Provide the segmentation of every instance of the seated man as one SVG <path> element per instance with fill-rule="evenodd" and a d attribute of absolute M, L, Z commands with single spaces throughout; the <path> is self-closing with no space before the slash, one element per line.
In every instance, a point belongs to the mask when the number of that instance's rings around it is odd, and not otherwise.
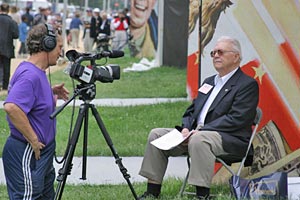
<path fill-rule="evenodd" d="M 187 142 L 167 151 L 161 150 L 149 143 L 172 130 L 168 128 L 157 128 L 152 130 L 149 135 L 145 153 L 141 168 L 139 174 L 148 179 L 147 190 L 139 199 L 145 199 L 148 197 L 156 198 L 159 196 L 163 179 L 167 166 L 169 156 L 180 156 L 189 153 L 191 160 L 190 173 L 188 179 L 188 183 L 196 186 L 196 194 L 199 199 L 207 199 L 209 196 L 210 187 L 214 171 L 214 167 L 216 156 L 227 154 L 232 154 L 243 157 L 246 151 L 248 143 L 250 139 L 252 130 L 252 124 L 256 114 L 256 108 L 258 104 L 259 91 L 257 82 L 252 78 L 244 74 L 239 66 L 242 57 L 240 43 L 235 39 L 225 36 L 219 38 L 211 54 L 213 60 L 213 64 L 218 74 L 205 79 L 198 92 L 198 96 L 187 109 L 183 116 L 182 121 L 181 134 L 186 135 L 192 130 L 192 134 Z"/>

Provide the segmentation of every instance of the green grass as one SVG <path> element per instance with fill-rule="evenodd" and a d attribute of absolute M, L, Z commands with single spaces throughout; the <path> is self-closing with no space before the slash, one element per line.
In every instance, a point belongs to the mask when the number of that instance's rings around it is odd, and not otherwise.
<path fill-rule="evenodd" d="M 174 103 L 166 103 L 154 105 L 119 107 L 97 107 L 99 114 L 116 149 L 121 156 L 141 156 L 143 155 L 148 133 L 153 127 L 173 127 L 181 123 L 180 119 L 185 107 L 190 103 L 187 102 L 178 102 Z M 111 156 L 112 154 L 105 141 L 101 131 L 97 124 L 95 119 L 91 112 L 89 112 L 90 116 L 89 115 L 88 132 L 88 154 L 92 156 Z M 57 154 L 61 156 L 67 141 L 71 123 L 64 119 L 70 120 L 72 112 L 71 111 L 71 107 L 68 107 L 57 117 L 58 121 L 57 148 Z M 82 140 L 83 132 L 82 130 L 75 154 L 78 156 L 82 154 Z M 75 109 L 77 116 L 78 108 Z"/>
<path fill-rule="evenodd" d="M 130 98 L 171 97 L 186 97 L 185 85 L 186 81 L 186 73 L 184 69 L 175 68 L 169 67 L 160 67 L 148 71 L 138 72 L 125 72 L 121 71 L 121 76 L 120 80 L 115 80 L 111 83 L 105 83 L 98 81 L 95 82 L 96 86 L 96 98 Z M 67 88 L 72 92 L 73 84 L 73 80 L 76 85 L 80 83 L 76 80 L 72 79 L 66 74 L 60 71 L 58 71 L 51 75 L 53 84 L 65 82 Z"/>
<path fill-rule="evenodd" d="M 119 185 L 81 185 L 77 186 L 73 185 L 66 185 L 63 192 L 62 197 L 63 200 L 74 200 L 72 199 L 81 200 L 97 200 L 101 199 L 106 200 L 113 200 L 117 199 L 119 200 L 134 199 L 132 192 L 127 184 L 123 184 Z M 185 195 L 181 198 L 178 194 L 183 180 L 172 178 L 168 178 L 170 179 L 165 180 L 162 188 L 162 192 L 160 196 L 160 200 L 184 200 L 193 199 L 193 196 Z M 211 188 L 211 192 L 215 197 L 216 200 L 230 200 L 231 198 L 229 195 L 229 187 L 222 185 L 216 185 Z M 134 183 L 133 187 L 135 191 L 138 196 L 141 195 L 145 191 L 146 187 L 144 183 Z M 2 185 L 0 187 L 0 200 L 8 199 L 6 187 Z"/>

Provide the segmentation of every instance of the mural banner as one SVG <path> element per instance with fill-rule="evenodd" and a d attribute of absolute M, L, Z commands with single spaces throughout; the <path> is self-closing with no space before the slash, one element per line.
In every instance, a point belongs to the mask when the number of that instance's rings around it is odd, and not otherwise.
<path fill-rule="evenodd" d="M 300 63 L 300 39 L 299 35 L 300 29 L 300 6 L 299 1 L 285 1 L 257 0 L 242 1 L 234 0 L 190 0 L 189 27 L 190 31 L 189 36 L 187 75 L 187 88 L 190 98 L 194 98 L 201 82 L 206 77 L 216 73 L 209 54 L 216 42 L 216 39 L 223 35 L 227 35 L 238 39 L 242 47 L 242 60 L 241 67 L 244 72 L 257 80 L 260 89 L 259 106 L 263 112 L 263 118 L 254 142 L 255 155 L 253 165 L 243 171 L 243 176 L 252 178 L 265 175 L 270 172 L 285 171 L 291 176 L 300 176 Z M 220 165 L 216 165 L 216 171 L 215 182 L 228 181 L 229 175 Z"/>

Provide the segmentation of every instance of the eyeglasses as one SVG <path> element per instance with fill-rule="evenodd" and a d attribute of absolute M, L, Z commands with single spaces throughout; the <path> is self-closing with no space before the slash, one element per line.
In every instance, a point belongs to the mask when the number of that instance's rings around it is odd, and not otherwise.
<path fill-rule="evenodd" d="M 213 51 L 210 52 L 210 56 L 213 58 L 214 57 L 217 52 L 219 56 L 221 56 L 225 53 L 230 52 L 237 52 L 235 51 L 230 51 L 220 50 L 221 49 Z"/>

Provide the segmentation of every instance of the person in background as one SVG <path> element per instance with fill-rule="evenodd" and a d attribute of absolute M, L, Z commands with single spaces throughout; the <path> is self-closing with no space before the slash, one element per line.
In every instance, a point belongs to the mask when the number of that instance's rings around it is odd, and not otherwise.
<path fill-rule="evenodd" d="M 13 40 L 18 38 L 19 36 L 18 24 L 8 15 L 9 9 L 9 5 L 5 3 L 2 3 L 0 7 L 0 22 L 1 26 L 0 31 L 0 84 L 1 90 L 7 90 L 9 82 L 10 77 L 11 59 L 15 57 L 15 54 Z"/>
<path fill-rule="evenodd" d="M 48 19 L 48 15 L 49 16 L 51 11 L 50 10 L 49 6 L 47 5 L 43 5 L 43 6 L 39 8 L 39 13 L 37 13 L 34 17 L 33 22 L 33 26 L 41 23 L 43 24 L 47 23 Z"/>
<path fill-rule="evenodd" d="M 84 50 L 86 52 L 91 52 L 93 50 L 93 46 L 95 41 L 95 36 L 93 36 L 97 33 L 91 33 L 91 25 L 93 19 L 94 24 L 95 22 L 95 18 L 93 16 L 92 9 L 88 8 L 86 11 L 87 14 L 85 19 L 84 20 L 84 32 L 83 36 Z M 95 31 L 94 26 L 92 29 L 93 29 L 92 31 Z"/>
<path fill-rule="evenodd" d="M 100 30 L 100 26 L 102 23 L 102 19 L 100 15 L 100 9 L 98 8 L 94 8 L 93 10 L 93 14 L 96 20 L 96 25 L 95 23 L 96 30 L 96 34 L 98 35 Z"/>
<path fill-rule="evenodd" d="M 73 16 L 73 13 L 69 13 L 66 19 L 66 34 L 68 47 L 70 45 L 71 41 L 70 26 Z"/>
<path fill-rule="evenodd" d="M 71 44 L 72 44 L 72 48 L 74 48 L 78 49 L 79 47 L 79 40 L 80 26 L 84 25 L 83 24 L 80 18 L 80 14 L 81 13 L 77 12 L 75 13 L 75 17 L 73 17 L 71 22 L 70 25 L 70 29 L 72 41 Z"/>
<path fill-rule="evenodd" d="M 90 37 L 94 38 L 94 44 L 95 42 L 97 47 L 98 45 L 98 43 L 97 38 L 99 34 L 100 30 L 100 27 L 102 23 L 102 19 L 100 15 L 100 9 L 98 8 L 94 8 L 93 10 L 93 14 L 94 18 L 92 18 L 91 25 L 91 32 Z"/>
<path fill-rule="evenodd" d="M 27 53 L 26 46 L 26 40 L 29 28 L 29 26 L 27 26 L 27 20 L 26 15 L 22 15 L 21 20 L 22 18 L 22 22 L 19 25 L 19 40 L 21 44 L 20 43 L 20 47 L 18 53 L 19 57 L 25 58 Z"/>
<path fill-rule="evenodd" d="M 124 8 L 123 12 L 125 15 L 126 20 L 127 18 L 128 26 L 130 26 L 130 20 L 131 22 L 130 17 L 129 9 L 128 8 Z"/>
<path fill-rule="evenodd" d="M 109 51 L 111 43 L 111 41 L 110 41 L 112 37 L 110 36 L 111 34 L 111 25 L 110 21 L 107 17 L 107 16 L 106 12 L 102 12 L 101 15 L 102 20 L 102 24 L 101 24 L 99 33 L 97 37 L 97 42 L 96 49 L 98 52 L 105 51 Z"/>
<path fill-rule="evenodd" d="M 62 20 L 63 22 L 62 15 L 61 13 L 55 13 L 53 17 L 53 20 L 52 25 L 53 25 L 55 29 L 57 29 L 61 30 L 63 25 Z"/>
<path fill-rule="evenodd" d="M 10 6 L 10 8 L 9 17 L 10 15 L 12 19 L 19 25 L 21 22 L 21 17 L 18 11 L 18 8 L 15 6 Z M 14 39 L 13 42 L 14 46 L 16 47 L 18 43 L 18 39 Z"/>
<path fill-rule="evenodd" d="M 31 28 L 33 24 L 33 16 L 30 12 L 31 8 L 30 10 L 30 7 L 26 7 L 25 12 L 25 13 L 20 17 L 25 16 L 27 19 L 26 23 L 29 28 Z"/>
<path fill-rule="evenodd" d="M 152 129 L 148 138 L 145 154 L 139 174 L 148 179 L 147 190 L 139 199 L 142 200 L 151 197 L 158 198 L 160 194 L 164 175 L 166 171 L 169 157 L 185 155 L 188 153 L 191 159 L 190 171 L 188 179 L 188 183 L 196 187 L 196 194 L 198 199 L 209 199 L 211 182 L 214 172 L 215 161 L 217 156 L 226 155 L 231 155 L 242 159 L 245 154 L 252 132 L 252 126 L 256 113 L 259 97 L 259 89 L 256 80 L 248 76 L 241 70 L 240 65 L 242 55 L 240 43 L 236 39 L 226 36 L 219 38 L 215 46 L 211 52 L 214 67 L 218 74 L 205 79 L 199 90 L 197 97 L 187 109 L 183 115 L 181 127 L 177 127 L 184 137 L 191 133 L 191 136 L 183 143 L 170 150 L 160 150 L 150 143 L 152 141 L 166 134 L 172 130 L 171 128 L 160 128 Z"/>
<path fill-rule="evenodd" d="M 102 24 L 100 26 L 100 32 L 98 33 L 102 33 L 107 35 L 108 36 L 112 35 L 111 34 L 111 25 L 110 20 L 109 20 L 106 12 L 102 12 L 101 19 L 102 17 Z"/>
<path fill-rule="evenodd" d="M 63 44 L 62 36 L 52 28 L 50 24 L 39 24 L 32 27 L 28 34 L 27 43 L 28 51 L 30 55 L 27 61 L 21 62 L 14 73 L 8 88 L 8 94 L 4 104 L 4 109 L 7 114 L 7 119 L 10 130 L 10 136 L 8 137 L 4 147 L 2 157 L 8 193 L 10 199 L 54 199 L 55 192 L 54 190 L 55 170 L 53 164 L 53 158 L 55 150 L 56 119 L 51 119 L 50 115 L 54 112 L 57 99 L 67 100 L 69 92 L 64 86 L 64 83 L 52 86 L 50 84 L 46 72 L 49 67 L 55 65 L 62 52 Z"/>
<path fill-rule="evenodd" d="M 11 6 L 10 9 L 9 15 L 11 16 L 14 21 L 17 21 L 15 22 L 19 25 L 21 22 L 21 17 L 19 13 L 18 12 L 18 8 L 15 6 Z"/>
<path fill-rule="evenodd" d="M 114 38 L 112 42 L 112 50 L 123 50 L 127 42 L 127 35 L 128 23 L 124 13 L 121 10 L 118 14 L 118 16 L 113 20 L 113 24 L 112 24 L 114 28 L 115 32 L 114 33 Z"/>
<path fill-rule="evenodd" d="M 129 41 L 133 39 L 133 37 L 131 33 L 130 26 L 131 26 L 131 22 L 130 13 L 128 8 L 124 8 L 123 12 L 124 12 L 126 20 L 127 20 L 128 24 L 129 29 L 128 27 L 127 30 L 127 41 Z"/>

